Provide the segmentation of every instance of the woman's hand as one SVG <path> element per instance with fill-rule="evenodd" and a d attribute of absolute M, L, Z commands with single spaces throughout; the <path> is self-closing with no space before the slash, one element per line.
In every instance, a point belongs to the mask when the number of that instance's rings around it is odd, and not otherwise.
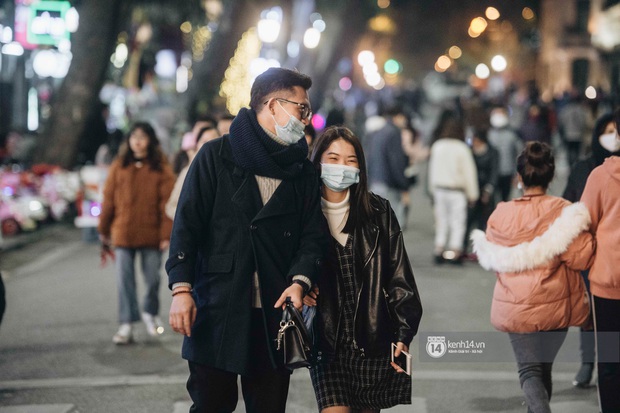
<path fill-rule="evenodd" d="M 160 243 L 159 247 L 160 251 L 164 251 L 169 248 L 170 242 L 169 240 L 168 240 L 161 240 Z"/>
<path fill-rule="evenodd" d="M 401 353 L 403 351 L 408 352 L 408 346 L 406 345 L 402 342 L 398 342 L 395 350 L 394 351 L 394 358 L 398 357 Z M 394 362 L 391 362 L 391 366 L 399 373 L 405 373 L 405 371 L 399 366 Z"/>
<path fill-rule="evenodd" d="M 312 307 L 317 305 L 317 301 L 319 293 L 319 289 L 317 285 L 303 298 L 303 303 L 307 306 Z"/>
<path fill-rule="evenodd" d="M 290 297 L 294 307 L 299 311 L 301 311 L 303 304 L 303 287 L 297 283 L 293 283 L 283 292 L 273 307 L 276 308 L 280 307 L 280 308 L 284 309 L 286 298 Z"/>

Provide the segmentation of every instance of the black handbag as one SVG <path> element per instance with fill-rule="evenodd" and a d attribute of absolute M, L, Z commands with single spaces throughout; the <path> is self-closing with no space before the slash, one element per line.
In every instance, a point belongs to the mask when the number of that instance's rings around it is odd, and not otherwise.
<path fill-rule="evenodd" d="M 300 313 L 294 306 L 289 297 L 286 300 L 279 331 L 276 340 L 278 351 L 282 351 L 282 355 L 285 367 L 290 370 L 311 366 L 312 348 L 310 337 L 303 319 Z"/>

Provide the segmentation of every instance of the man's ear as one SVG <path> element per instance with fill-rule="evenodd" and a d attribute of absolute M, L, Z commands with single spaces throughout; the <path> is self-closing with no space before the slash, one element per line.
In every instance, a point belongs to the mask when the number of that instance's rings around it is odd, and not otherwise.
<path fill-rule="evenodd" d="M 266 104 L 264 105 L 263 106 L 263 110 L 264 110 L 268 111 L 271 115 L 275 115 L 274 105 L 275 103 L 275 98 L 272 97 L 268 99 Z"/>

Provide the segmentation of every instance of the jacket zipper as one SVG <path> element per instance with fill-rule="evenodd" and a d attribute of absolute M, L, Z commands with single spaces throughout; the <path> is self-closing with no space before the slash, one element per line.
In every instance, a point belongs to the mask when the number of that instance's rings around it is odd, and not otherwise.
<path fill-rule="evenodd" d="M 356 339 L 356 331 L 355 331 L 360 299 L 363 285 L 363 278 L 360 286 L 356 302 L 356 306 L 354 315 L 353 336 L 353 345 L 355 349 L 361 351 L 361 356 L 364 357 L 365 355 L 363 348 L 359 348 Z M 377 244 L 378 230 L 375 236 L 375 242 L 372 250 L 365 262 L 363 266 L 361 272 L 365 268 L 374 254 L 377 248 Z"/>

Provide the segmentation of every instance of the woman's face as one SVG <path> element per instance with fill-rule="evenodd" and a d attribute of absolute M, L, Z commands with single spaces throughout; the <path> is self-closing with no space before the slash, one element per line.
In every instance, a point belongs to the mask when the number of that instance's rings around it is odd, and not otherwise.
<path fill-rule="evenodd" d="M 615 132 L 616 130 L 614 122 L 608 122 L 606 126 L 601 135 Z"/>
<path fill-rule="evenodd" d="M 134 157 L 140 159 L 146 157 L 148 153 L 149 138 L 147 134 L 141 129 L 137 127 L 131 134 L 129 138 L 129 144 L 130 148 L 134 155 Z"/>
<path fill-rule="evenodd" d="M 341 138 L 334 140 L 321 156 L 321 163 L 328 164 L 338 164 L 350 166 L 357 168 L 359 168 L 359 162 L 353 145 L 347 142 L 344 139 Z"/>

